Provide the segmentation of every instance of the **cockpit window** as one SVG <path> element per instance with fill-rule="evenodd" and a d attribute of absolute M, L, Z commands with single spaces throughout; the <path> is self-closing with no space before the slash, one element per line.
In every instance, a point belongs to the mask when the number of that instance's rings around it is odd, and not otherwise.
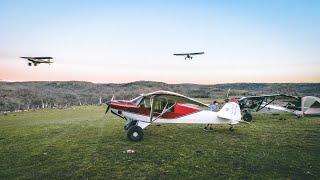
<path fill-rule="evenodd" d="M 163 110 L 167 109 L 169 110 L 166 112 L 174 112 L 174 107 L 172 107 L 175 103 L 174 101 L 165 99 L 165 98 L 156 97 L 155 99 L 154 97 L 154 103 L 153 101 L 154 108 L 153 106 L 154 112 L 159 112 L 160 114 Z M 150 97 L 146 97 L 140 96 L 136 98 L 131 101 L 135 103 L 135 104 L 139 106 L 147 109 L 151 109 L 151 104 Z M 169 109 L 167 108 L 171 108 Z"/>

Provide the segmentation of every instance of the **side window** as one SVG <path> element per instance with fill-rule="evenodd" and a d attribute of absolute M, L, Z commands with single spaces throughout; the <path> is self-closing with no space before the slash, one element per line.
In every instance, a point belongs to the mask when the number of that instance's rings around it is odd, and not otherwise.
<path fill-rule="evenodd" d="M 152 108 L 154 108 L 154 112 L 162 113 L 160 112 L 162 112 L 162 108 L 161 107 L 162 103 L 161 99 L 155 99 L 154 103 L 154 107 Z"/>
<path fill-rule="evenodd" d="M 173 105 L 176 103 L 173 101 L 169 101 L 168 106 L 168 108 L 172 106 L 173 106 L 172 108 L 167 111 L 169 112 L 174 112 L 174 106 Z"/>
<path fill-rule="evenodd" d="M 169 100 L 168 104 L 167 105 L 167 100 L 165 99 L 156 99 L 154 103 L 154 111 L 160 113 L 164 110 L 165 107 L 167 109 L 174 105 L 174 102 Z M 166 112 L 174 112 L 174 107 L 173 107 Z"/>

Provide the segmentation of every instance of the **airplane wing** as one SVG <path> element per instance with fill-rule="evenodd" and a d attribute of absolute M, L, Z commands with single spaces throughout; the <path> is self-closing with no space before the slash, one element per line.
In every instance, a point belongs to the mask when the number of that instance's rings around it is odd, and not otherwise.
<path fill-rule="evenodd" d="M 33 57 L 21 57 L 19 58 L 27 59 L 31 59 Z"/>
<path fill-rule="evenodd" d="M 299 97 L 291 96 L 283 94 L 273 94 L 271 95 L 253 96 L 251 96 L 239 98 L 237 99 L 239 100 L 241 109 L 245 109 L 246 108 L 251 109 L 257 112 L 266 107 L 275 101 L 288 102 L 288 103 L 297 104 L 298 100 L 299 102 Z"/>
<path fill-rule="evenodd" d="M 54 62 L 50 61 L 50 60 L 54 58 L 50 57 L 19 57 L 25 59 L 26 59 L 34 63 L 38 63 L 36 64 L 41 63 L 49 63 L 49 64 Z"/>
<path fill-rule="evenodd" d="M 32 63 L 39 62 L 31 57 L 21 57 L 19 58 L 27 59 L 29 61 L 34 62 Z"/>
<path fill-rule="evenodd" d="M 205 53 L 203 52 L 198 52 L 194 53 L 188 53 L 191 55 L 200 55 Z"/>
<path fill-rule="evenodd" d="M 19 58 L 28 59 L 40 60 L 45 59 L 54 59 L 51 57 L 21 57 Z"/>
<path fill-rule="evenodd" d="M 295 98 L 295 99 L 298 97 L 282 94 L 272 94 L 270 95 L 253 96 L 249 96 L 247 97 L 248 99 L 253 98 L 251 99 L 265 97 L 270 97 L 285 98 Z"/>
<path fill-rule="evenodd" d="M 294 111 L 287 108 L 281 106 L 273 105 L 266 105 L 266 108 L 275 110 L 279 111 L 288 112 L 292 112 Z"/>
<path fill-rule="evenodd" d="M 187 53 L 176 53 L 172 55 L 178 56 L 182 56 L 191 55 Z"/>
<path fill-rule="evenodd" d="M 176 53 L 172 55 L 180 56 L 193 55 L 200 55 L 205 53 L 203 52 L 197 52 L 193 53 Z"/>
<path fill-rule="evenodd" d="M 158 95 L 155 97 L 167 98 L 165 99 L 171 100 L 177 103 L 181 103 L 186 104 L 196 105 L 202 107 L 207 107 L 209 106 L 203 103 L 198 101 L 191 98 L 185 97 L 176 96 L 172 95 Z"/>
<path fill-rule="evenodd" d="M 151 93 L 150 93 L 143 96 L 149 96 L 149 97 L 153 96 L 154 97 L 165 98 L 169 100 L 175 101 L 176 103 L 193 104 L 202 107 L 208 107 L 208 105 L 193 99 L 186 96 L 180 94 L 167 91 L 158 91 Z"/>
<path fill-rule="evenodd" d="M 33 59 L 54 59 L 51 57 L 33 57 Z"/>

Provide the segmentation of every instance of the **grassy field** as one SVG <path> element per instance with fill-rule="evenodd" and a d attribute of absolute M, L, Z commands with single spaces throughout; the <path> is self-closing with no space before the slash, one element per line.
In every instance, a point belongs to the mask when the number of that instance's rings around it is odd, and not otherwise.
<path fill-rule="evenodd" d="M 64 179 L 68 178 L 83 179 L 104 179 L 108 178 L 131 179 L 193 179 L 200 178 L 205 179 L 212 178 L 223 179 L 227 178 L 236 179 L 263 179 L 267 178 L 278 179 L 320 179 L 320 117 L 310 117 L 302 119 L 298 119 L 290 115 L 275 116 L 268 114 L 254 114 L 255 121 L 249 126 L 245 125 L 237 126 L 235 131 L 230 132 L 227 126 L 216 126 L 214 132 L 206 132 L 202 130 L 203 126 L 199 125 L 172 125 L 166 124 L 159 126 L 149 126 L 145 131 L 144 141 L 136 143 L 127 140 L 126 133 L 123 129 L 124 121 L 114 116 L 110 113 L 104 117 L 104 106 L 84 106 L 64 109 L 38 110 L 34 112 L 11 113 L 7 115 L 0 115 L 0 179 Z M 123 153 L 130 148 L 136 152 L 132 154 Z"/>

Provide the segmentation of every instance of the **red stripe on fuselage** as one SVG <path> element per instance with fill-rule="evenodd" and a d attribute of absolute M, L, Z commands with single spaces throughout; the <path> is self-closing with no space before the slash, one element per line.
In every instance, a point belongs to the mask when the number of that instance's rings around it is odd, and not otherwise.
<path fill-rule="evenodd" d="M 111 107 L 118 110 L 147 116 L 150 116 L 150 108 L 146 108 L 137 106 L 132 103 L 128 101 L 116 101 L 111 103 Z M 199 108 L 191 106 L 185 104 L 181 104 L 177 103 L 174 107 L 173 110 L 175 111 L 171 112 L 167 112 L 161 116 L 161 118 L 168 119 L 173 119 L 188 115 L 201 111 Z M 161 112 L 154 112 L 154 116 L 160 115 Z"/>

